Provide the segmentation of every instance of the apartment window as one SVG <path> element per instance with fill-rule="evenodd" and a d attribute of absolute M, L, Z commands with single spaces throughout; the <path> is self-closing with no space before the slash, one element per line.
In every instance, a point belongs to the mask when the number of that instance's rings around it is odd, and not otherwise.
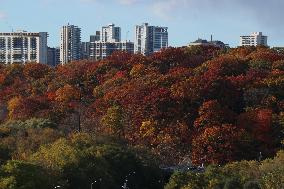
<path fill-rule="evenodd" d="M 6 44 L 5 43 L 5 38 L 1 38 L 0 41 L 0 49 L 5 49 Z"/>
<path fill-rule="evenodd" d="M 13 43 L 13 48 L 21 48 L 23 44 L 23 42 L 22 38 L 18 37 L 16 38 L 14 38 Z"/>
<path fill-rule="evenodd" d="M 32 49 L 36 49 L 37 47 L 37 42 L 36 38 L 31 38 L 30 45 Z"/>
<path fill-rule="evenodd" d="M 35 54 L 31 54 L 30 56 L 31 60 L 35 60 L 37 57 L 37 55 Z"/>
<path fill-rule="evenodd" d="M 23 48 L 28 48 L 28 39 L 27 38 L 23 38 Z"/>
<path fill-rule="evenodd" d="M 0 54 L 0 60 L 5 60 L 5 54 Z"/>
<path fill-rule="evenodd" d="M 11 38 L 8 38 L 8 47 L 11 48 Z"/>
<path fill-rule="evenodd" d="M 21 59 L 22 59 L 22 54 L 15 54 L 12 56 L 14 57 L 12 58 L 17 60 L 18 58 L 18 60 Z"/>

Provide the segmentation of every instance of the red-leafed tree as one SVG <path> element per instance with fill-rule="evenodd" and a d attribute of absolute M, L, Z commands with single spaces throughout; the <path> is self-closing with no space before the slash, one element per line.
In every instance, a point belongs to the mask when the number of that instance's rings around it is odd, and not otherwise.
<path fill-rule="evenodd" d="M 239 141 L 240 135 L 242 134 L 242 130 L 239 130 L 236 126 L 229 124 L 221 124 L 223 125 L 218 125 L 206 128 L 197 136 L 193 139 L 192 146 L 192 152 L 191 158 L 193 163 L 197 165 L 202 163 L 207 164 L 222 164 L 239 159 L 236 155 L 238 151 Z"/>
<path fill-rule="evenodd" d="M 268 156 L 277 148 L 275 145 L 274 141 L 277 138 L 273 138 L 280 134 L 274 132 L 273 123 L 273 119 L 272 110 L 268 109 L 255 109 L 257 110 L 252 110 L 248 112 L 241 114 L 238 119 L 238 127 L 239 127 L 245 130 L 250 137 L 252 141 L 250 142 L 254 143 L 254 150 L 263 153 L 263 155 Z"/>
<path fill-rule="evenodd" d="M 202 129 L 217 125 L 228 123 L 235 123 L 236 119 L 236 115 L 232 111 L 227 108 L 222 107 L 216 100 L 212 100 L 214 101 L 208 101 L 203 103 L 203 104 L 199 109 L 199 116 L 196 120 L 194 124 L 195 128 L 198 130 L 202 130 Z"/>
<path fill-rule="evenodd" d="M 11 99 L 8 103 L 9 118 L 12 119 L 17 119 L 24 120 L 28 119 L 32 117 L 38 117 L 49 118 L 51 107 L 50 108 L 50 103 L 46 97 L 37 96 L 31 97 L 24 97 L 18 96 L 20 97 L 15 97 Z"/>
<path fill-rule="evenodd" d="M 24 75 L 27 79 L 31 79 L 35 80 L 43 78 L 47 75 L 48 75 L 51 69 L 49 66 L 43 64 L 33 63 L 30 63 L 26 64 L 23 70 Z"/>

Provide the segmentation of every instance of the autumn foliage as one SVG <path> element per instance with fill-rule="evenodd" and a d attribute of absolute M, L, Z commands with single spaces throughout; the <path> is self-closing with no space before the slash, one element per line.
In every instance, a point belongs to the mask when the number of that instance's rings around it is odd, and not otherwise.
<path fill-rule="evenodd" d="M 193 164 L 210 163 L 221 164 L 235 160 L 248 159 L 256 159 L 260 151 L 266 157 L 272 157 L 280 147 L 284 129 L 284 54 L 270 49 L 261 47 L 253 48 L 237 48 L 225 52 L 219 49 L 211 47 L 186 47 L 182 48 L 169 48 L 148 57 L 120 52 L 114 53 L 111 57 L 97 62 L 87 61 L 81 61 L 59 66 L 52 68 L 42 64 L 10 65 L 0 67 L 0 118 L 2 123 L 13 120 L 27 120 L 31 118 L 42 118 L 54 121 L 63 132 L 71 132 L 78 123 L 78 113 L 80 117 L 82 130 L 121 138 L 131 145 L 136 146 L 144 146 L 161 157 L 165 164 L 177 164 L 190 155 Z"/>

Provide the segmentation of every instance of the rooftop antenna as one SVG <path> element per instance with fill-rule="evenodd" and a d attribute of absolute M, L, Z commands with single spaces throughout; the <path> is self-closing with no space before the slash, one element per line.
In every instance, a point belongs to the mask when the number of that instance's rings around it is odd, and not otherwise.
<path fill-rule="evenodd" d="M 213 35 L 211 33 L 211 44 L 213 41 Z"/>

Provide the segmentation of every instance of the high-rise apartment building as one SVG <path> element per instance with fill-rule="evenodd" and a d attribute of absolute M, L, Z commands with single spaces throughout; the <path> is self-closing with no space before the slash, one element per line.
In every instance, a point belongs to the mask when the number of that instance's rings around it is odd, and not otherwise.
<path fill-rule="evenodd" d="M 138 26 L 139 25 L 136 26 L 135 33 L 136 33 L 135 38 L 135 53 L 146 55 L 149 55 L 155 52 L 157 52 L 164 48 L 168 48 L 168 29 L 167 27 L 153 26 L 149 26 L 148 22 L 143 24 Z"/>
<path fill-rule="evenodd" d="M 47 63 L 47 41 L 48 33 L 46 32 L 38 32 L 38 33 L 23 31 L 16 31 L 18 32 L 4 33 L 0 33 L 0 63 L 10 64 L 15 63 L 24 63 L 33 62 L 45 64 Z"/>
<path fill-rule="evenodd" d="M 90 53 L 90 42 L 81 42 L 81 59 L 89 59 Z"/>
<path fill-rule="evenodd" d="M 60 48 L 58 47 L 54 48 L 48 47 L 47 63 L 49 65 L 54 67 L 58 65 L 59 63 L 60 65 Z"/>
<path fill-rule="evenodd" d="M 129 41 L 121 41 L 121 28 L 119 27 L 115 27 L 115 24 L 110 24 L 107 26 L 103 26 L 101 32 L 97 31 L 95 35 L 91 35 L 90 38 L 90 47 L 89 49 L 90 59 L 95 60 L 99 60 L 104 59 L 112 54 L 113 52 L 118 51 L 125 51 L 133 54 L 134 52 L 134 43 Z"/>
<path fill-rule="evenodd" d="M 67 26 L 63 26 L 61 29 L 60 48 L 60 60 L 61 64 L 65 64 L 69 62 L 79 60 L 81 57 L 81 30 L 78 26 L 70 25 L 68 24 Z"/>
<path fill-rule="evenodd" d="M 94 42 L 91 42 L 90 45 L 90 59 L 97 60 L 105 59 L 106 57 L 110 56 L 113 52 L 118 51 L 124 51 L 128 52 L 132 54 L 134 53 L 134 43 L 129 41 L 111 42 L 107 42 L 98 41 Z"/>
<path fill-rule="evenodd" d="M 90 38 L 90 42 L 93 42 L 100 41 L 100 36 L 101 38 L 100 34 L 101 32 L 100 31 L 96 31 L 96 34 L 95 35 L 91 35 Z"/>
<path fill-rule="evenodd" d="M 100 40 L 103 42 L 117 42 L 121 41 L 121 28 L 119 27 L 115 27 L 115 24 L 109 24 L 108 26 L 104 26 L 102 27 L 101 36 Z"/>
<path fill-rule="evenodd" d="M 240 46 L 260 46 L 258 45 L 268 46 L 267 41 L 268 37 L 263 35 L 262 32 L 254 32 L 249 36 L 240 36 Z"/>

